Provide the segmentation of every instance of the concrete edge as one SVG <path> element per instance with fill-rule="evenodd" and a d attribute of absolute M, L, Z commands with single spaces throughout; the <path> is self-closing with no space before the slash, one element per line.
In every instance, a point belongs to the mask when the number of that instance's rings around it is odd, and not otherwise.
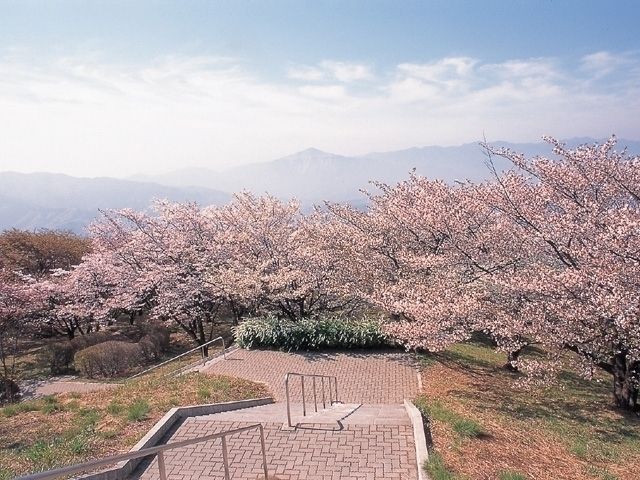
<path fill-rule="evenodd" d="M 177 422 L 186 418 L 254 407 L 274 403 L 274 399 L 270 397 L 259 398 L 213 404 L 195 405 L 173 408 L 164 415 L 129 452 L 133 452 L 159 445 L 162 438 Z M 112 468 L 78 477 L 84 480 L 122 480 L 131 474 L 145 458 L 141 457 L 121 462 Z"/>
<path fill-rule="evenodd" d="M 413 427 L 414 439 L 416 452 L 416 456 L 418 475 L 418 480 L 430 480 L 423 468 L 424 463 L 428 460 L 429 455 L 427 445 L 425 433 L 425 427 L 422 415 L 415 405 L 411 401 L 404 399 L 404 405 Z"/>

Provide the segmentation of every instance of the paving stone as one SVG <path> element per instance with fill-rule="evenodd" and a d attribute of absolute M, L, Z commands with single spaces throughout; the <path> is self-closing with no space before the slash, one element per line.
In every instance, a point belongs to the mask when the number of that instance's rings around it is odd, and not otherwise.
<path fill-rule="evenodd" d="M 163 441 L 169 443 L 216 433 L 257 423 L 264 427 L 268 469 L 272 480 L 337 480 L 374 479 L 417 480 L 416 457 L 412 425 L 402 403 L 405 398 L 413 398 L 417 393 L 418 383 L 412 355 L 395 352 L 365 353 L 334 352 L 292 354 L 274 351 L 257 351 L 235 350 L 228 358 L 206 366 L 202 372 L 228 375 L 268 383 L 278 403 L 240 410 L 189 418 L 169 431 Z M 221 439 L 166 451 L 165 460 L 169 480 L 224 479 L 224 470 L 222 460 Z M 255 480 L 264 477 L 258 430 L 228 436 L 230 478 L 238 480 Z M 316 382 L 316 400 L 319 412 L 314 409 L 312 382 L 306 382 L 305 395 L 308 416 L 302 416 L 302 393 L 299 379 L 292 380 L 290 392 L 292 419 L 297 428 L 287 428 L 284 377 L 287 372 L 309 373 L 337 376 L 340 403 L 322 409 L 321 382 Z M 159 480 L 156 458 L 141 465 L 131 477 L 142 480 Z M 325 388 L 325 401 L 330 400 Z"/>
<path fill-rule="evenodd" d="M 349 352 L 315 352 L 293 353 L 274 351 L 237 349 L 227 356 L 228 360 L 220 360 L 203 368 L 202 373 L 223 374 L 265 383 L 270 386 L 277 401 L 285 401 L 284 378 L 287 372 L 293 372 L 336 376 L 338 383 L 338 398 L 345 403 L 384 404 L 403 403 L 405 398 L 413 398 L 418 392 L 417 373 L 413 354 L 394 351 L 385 351 L 373 353 Z M 290 382 L 290 398 L 294 401 L 302 401 L 300 378 L 292 378 Z M 305 380 L 305 397 L 308 403 L 313 401 L 312 381 Z M 316 380 L 316 395 L 320 401 L 322 383 Z M 329 400 L 328 386 L 325 382 L 325 399 Z"/>

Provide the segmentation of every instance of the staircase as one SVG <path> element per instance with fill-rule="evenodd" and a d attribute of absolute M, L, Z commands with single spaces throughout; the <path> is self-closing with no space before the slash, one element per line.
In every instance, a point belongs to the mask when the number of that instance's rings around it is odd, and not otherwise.
<path fill-rule="evenodd" d="M 316 413 L 292 416 L 294 426 L 288 427 L 287 405 L 283 402 L 251 408 L 189 418 L 166 436 L 169 443 L 239 428 L 260 422 L 264 428 L 269 478 L 283 480 L 371 479 L 410 480 L 418 479 L 412 425 L 403 405 L 347 404 L 338 403 Z M 219 442 L 206 442 L 189 448 L 170 450 L 165 453 L 167 478 L 174 480 L 224 479 L 224 471 Z M 259 444 L 251 432 L 231 437 L 227 439 L 230 478 L 236 480 L 256 480 L 263 477 Z M 157 462 L 155 458 L 150 464 L 141 465 L 131 478 L 144 480 L 159 479 Z M 290 404 L 291 412 L 302 412 L 302 404 Z"/>

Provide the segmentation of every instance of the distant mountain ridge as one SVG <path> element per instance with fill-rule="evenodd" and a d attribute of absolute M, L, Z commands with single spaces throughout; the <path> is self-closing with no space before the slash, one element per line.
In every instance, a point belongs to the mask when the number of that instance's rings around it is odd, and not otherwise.
<path fill-rule="evenodd" d="M 329 200 L 345 202 L 359 198 L 358 189 L 370 189 L 370 180 L 388 183 L 395 183 L 407 177 L 414 168 L 419 174 L 432 178 L 438 178 L 449 182 L 466 180 L 481 181 L 490 178 L 491 174 L 486 165 L 487 155 L 477 142 L 449 147 L 435 146 L 415 147 L 399 151 L 377 152 L 359 156 L 343 156 L 312 148 L 268 162 L 247 164 L 220 171 L 203 168 L 177 170 L 163 175 L 139 175 L 131 178 L 176 186 L 204 186 L 228 192 L 247 190 L 259 194 L 267 192 L 281 198 L 295 197 L 307 205 Z M 528 156 L 541 155 L 552 156 L 552 147 L 546 143 L 511 143 L 502 141 L 489 144 L 512 149 Z M 619 140 L 618 146 L 627 145 L 630 152 L 640 154 L 640 141 Z M 584 143 L 593 143 L 593 138 L 568 139 L 567 144 L 573 146 Z M 509 162 L 499 157 L 493 157 L 496 166 L 500 171 L 509 167 Z"/>
<path fill-rule="evenodd" d="M 202 187 L 177 187 L 103 177 L 99 178 L 79 178 L 61 174 L 45 173 L 35 173 L 27 174 L 12 172 L 1 172 L 0 177 L 0 230 L 11 228 L 32 229 L 45 228 L 70 230 L 81 233 L 91 221 L 96 218 L 99 209 L 117 209 L 124 208 L 145 209 L 155 199 L 167 199 L 173 201 L 194 201 L 205 205 L 226 203 L 231 197 L 226 193 Z"/>
<path fill-rule="evenodd" d="M 81 233 L 96 216 L 99 209 L 146 208 L 153 199 L 167 199 L 171 201 L 194 201 L 202 205 L 223 204 L 229 201 L 233 192 L 247 190 L 257 194 L 269 193 L 283 199 L 298 198 L 306 209 L 323 201 L 346 202 L 361 206 L 367 203 L 359 189 L 372 190 L 371 180 L 392 184 L 406 178 L 414 168 L 418 174 L 451 182 L 458 180 L 482 181 L 492 176 L 486 166 L 486 155 L 477 142 L 453 147 L 432 146 L 416 147 L 398 151 L 378 152 L 357 156 L 343 156 L 312 148 L 268 162 L 247 164 L 221 171 L 204 168 L 186 168 L 159 175 L 137 175 L 128 179 L 102 178 L 78 178 L 60 174 L 46 173 L 23 174 L 12 172 L 0 173 L 0 230 L 15 227 L 29 229 L 43 228 L 68 229 Z M 494 146 L 506 147 L 529 156 L 538 155 L 551 155 L 551 147 L 545 143 L 524 143 L 490 142 Z M 625 145 L 631 154 L 640 154 L 640 141 L 621 140 L 617 143 L 621 150 Z M 566 141 L 569 146 L 596 141 L 587 137 Z M 508 167 L 508 162 L 500 157 L 494 157 L 495 164 L 499 171 Z"/>

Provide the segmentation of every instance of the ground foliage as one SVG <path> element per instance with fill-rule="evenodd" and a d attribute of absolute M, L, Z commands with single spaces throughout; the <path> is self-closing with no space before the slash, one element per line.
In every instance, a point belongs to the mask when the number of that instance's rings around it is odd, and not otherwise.
<path fill-rule="evenodd" d="M 434 479 L 470 479 L 521 478 L 541 480 L 623 480 L 635 478 L 640 460 L 640 419 L 632 414 L 624 414 L 610 407 L 606 382 L 588 381 L 576 375 L 569 366 L 576 356 L 565 357 L 555 385 L 539 390 L 514 388 L 514 379 L 518 374 L 502 369 L 502 358 L 488 345 L 475 342 L 453 346 L 443 353 L 422 357 L 424 393 L 415 403 L 429 418 L 434 450 L 437 454 L 433 463 L 426 466 Z M 459 428 L 459 424 L 474 423 L 474 428 Z M 540 355 L 540 351 L 527 354 Z"/>
<path fill-rule="evenodd" d="M 82 394 L 67 393 L 23 402 L 0 409 L 0 479 L 7 480 L 19 474 L 49 469 L 127 451 L 172 407 L 186 405 L 223 402 L 268 396 L 265 385 L 231 377 L 190 374 L 174 378 L 153 375 L 129 382 L 115 389 Z"/>

